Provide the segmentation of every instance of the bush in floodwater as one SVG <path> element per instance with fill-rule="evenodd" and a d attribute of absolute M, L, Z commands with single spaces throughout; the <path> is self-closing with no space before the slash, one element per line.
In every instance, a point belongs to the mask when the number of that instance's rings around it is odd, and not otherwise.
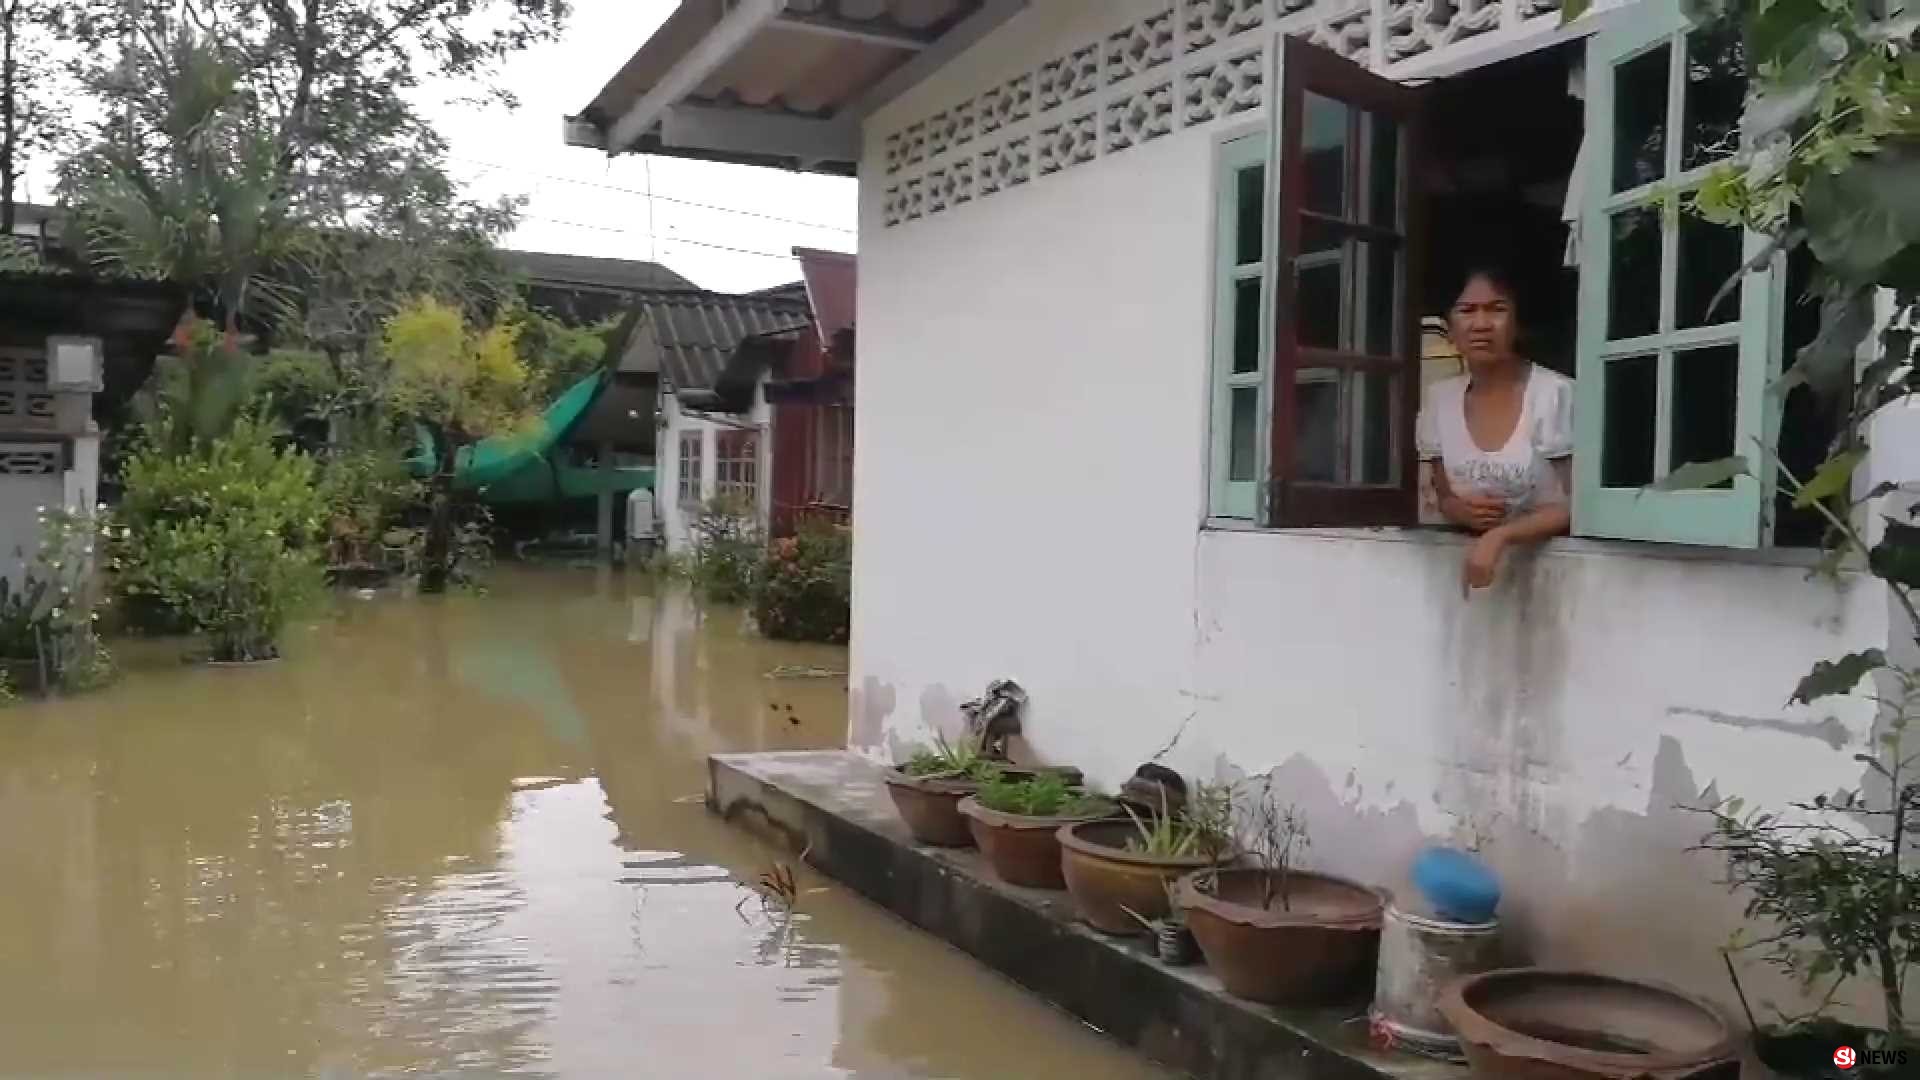
<path fill-rule="evenodd" d="M 753 615 L 762 633 L 773 639 L 843 644 L 849 639 L 852 540 L 849 528 L 825 523 L 803 526 L 796 536 L 773 541 L 758 573 L 753 592 Z"/>
<path fill-rule="evenodd" d="M 152 601 L 178 614 L 190 628 L 209 634 L 215 660 L 234 661 L 266 659 L 278 655 L 278 639 L 287 622 L 325 587 L 322 557 L 326 505 L 313 460 L 298 451 L 277 449 L 266 425 L 254 419 L 241 419 L 227 436 L 196 444 L 185 453 L 172 453 L 152 442 L 135 451 L 124 467 L 123 531 L 116 553 L 119 587 L 132 600 Z"/>
<path fill-rule="evenodd" d="M 757 573 L 766 552 L 752 505 L 742 500 L 722 497 L 711 500 L 704 505 L 691 527 L 693 544 L 685 571 L 700 598 L 713 603 L 745 603 L 753 597 Z"/>
<path fill-rule="evenodd" d="M 107 599 L 96 553 L 102 549 L 109 524 L 105 509 L 73 510 L 62 507 L 40 507 L 36 518 L 40 538 L 36 554 L 29 561 L 23 549 L 15 552 L 25 563 L 17 579 L 0 578 L 0 660 L 13 668 L 7 688 L 12 693 L 23 682 L 36 693 L 55 688 L 71 691 L 89 690 L 110 681 L 115 672 L 111 657 L 99 637 L 97 623 Z"/>

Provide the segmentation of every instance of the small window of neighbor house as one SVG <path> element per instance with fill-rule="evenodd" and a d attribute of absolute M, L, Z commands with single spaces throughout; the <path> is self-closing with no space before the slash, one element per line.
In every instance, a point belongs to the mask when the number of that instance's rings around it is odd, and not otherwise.
<path fill-rule="evenodd" d="M 701 501 L 702 477 L 702 431 L 684 431 L 679 434 L 677 464 L 677 495 L 679 503 L 687 505 L 696 504 Z"/>
<path fill-rule="evenodd" d="M 716 498 L 749 506 L 757 503 L 759 465 L 758 460 L 758 432 L 752 431 L 730 430 L 717 432 L 715 457 L 716 469 Z"/>

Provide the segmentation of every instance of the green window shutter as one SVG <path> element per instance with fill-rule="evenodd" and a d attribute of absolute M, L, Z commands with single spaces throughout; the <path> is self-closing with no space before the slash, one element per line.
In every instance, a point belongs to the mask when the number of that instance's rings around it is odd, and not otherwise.
<path fill-rule="evenodd" d="M 1573 530 L 1580 535 L 1747 548 L 1761 546 L 1767 484 L 1752 475 L 1700 490 L 1656 491 L 1646 489 L 1684 464 L 1742 454 L 1760 474 L 1760 440 L 1771 433 L 1769 384 L 1777 370 L 1784 272 L 1778 267 L 1745 276 L 1729 298 L 1711 311 L 1709 300 L 1731 274 L 1762 251 L 1764 238 L 1708 225 L 1681 206 L 1711 163 L 1731 151 L 1746 80 L 1737 47 L 1725 34 L 1691 29 L 1676 0 L 1640 0 L 1589 41 L 1582 212 Z"/>
<path fill-rule="evenodd" d="M 1270 337 L 1267 314 L 1270 307 L 1266 269 L 1268 137 L 1258 133 L 1220 144 L 1216 165 L 1215 307 L 1213 319 L 1210 383 L 1210 516 L 1252 520 L 1257 516 L 1261 482 L 1266 472 L 1268 407 L 1265 399 Z"/>

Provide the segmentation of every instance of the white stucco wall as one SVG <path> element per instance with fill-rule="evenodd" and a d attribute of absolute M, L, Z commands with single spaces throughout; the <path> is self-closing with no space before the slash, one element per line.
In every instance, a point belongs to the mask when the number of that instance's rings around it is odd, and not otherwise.
<path fill-rule="evenodd" d="M 1427 533 L 1214 531 L 1203 529 L 1213 153 L 1228 124 L 1179 132 L 925 219 L 883 228 L 883 185 L 863 182 L 851 744 L 884 757 L 959 721 L 956 705 L 996 677 L 1014 677 L 1031 692 L 1027 742 L 1042 760 L 1076 764 L 1109 787 L 1171 743 L 1165 762 L 1199 779 L 1265 774 L 1310 816 L 1315 864 L 1391 887 L 1420 843 L 1478 837 L 1506 880 L 1516 940 L 1538 959 L 1663 978 L 1720 996 L 1725 982 L 1715 950 L 1739 916 L 1710 863 L 1685 851 L 1704 828 L 1674 806 L 1709 786 L 1769 803 L 1857 784 L 1873 712 L 1863 701 L 1785 708 L 1789 690 L 1814 660 L 1887 640 L 1887 603 L 1872 586 L 1810 580 L 1804 560 L 1574 540 L 1511 562 L 1501 586 L 1468 602 L 1460 596 L 1458 539 Z M 873 119 L 865 172 L 883 174 L 881 136 L 1155 5 L 1060 1 L 1033 8 Z"/>

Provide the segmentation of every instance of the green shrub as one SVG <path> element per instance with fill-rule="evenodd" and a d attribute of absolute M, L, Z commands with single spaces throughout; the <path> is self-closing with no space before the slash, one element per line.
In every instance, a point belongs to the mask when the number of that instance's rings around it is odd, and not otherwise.
<path fill-rule="evenodd" d="M 1038 817 L 1082 817 L 1114 812 L 1117 807 L 1112 801 L 1072 786 L 1059 772 L 1041 771 L 1029 777 L 996 773 L 983 783 L 977 796 L 981 804 L 989 809 L 1008 814 Z"/>
<path fill-rule="evenodd" d="M 688 567 L 691 582 L 702 599 L 716 603 L 745 603 L 753 597 L 756 575 L 766 554 L 752 506 L 740 500 L 717 498 L 705 504 L 691 527 L 693 544 Z"/>
<path fill-rule="evenodd" d="M 327 563 L 334 567 L 378 565 L 384 536 L 408 507 L 422 500 L 425 488 L 409 474 L 405 462 L 396 454 L 376 449 L 343 451 L 328 458 L 320 468 L 321 497 L 325 504 Z"/>
<path fill-rule="evenodd" d="M 0 658 L 33 662 L 47 686 L 70 690 L 88 690 L 111 680 L 115 671 L 112 660 L 99 637 L 96 625 L 107 599 L 99 569 L 99 555 L 109 523 L 104 509 L 92 511 L 42 507 L 37 514 L 41 537 L 36 554 L 24 567 L 18 582 L 0 578 Z"/>
<path fill-rule="evenodd" d="M 849 639 L 852 540 L 850 530 L 835 525 L 808 525 L 795 536 L 775 541 L 769 548 L 753 589 L 753 615 L 762 633 L 773 639 L 844 644 Z"/>
<path fill-rule="evenodd" d="M 120 587 L 131 598 L 150 598 L 181 615 L 192 628 L 210 635 L 214 660 L 255 660 L 277 656 L 279 637 L 287 622 L 323 590 L 322 543 L 326 506 L 314 461 L 302 453 L 277 449 L 264 423 L 242 418 L 228 435 L 175 455 L 150 442 L 127 460 L 122 518 L 125 526 L 117 555 Z"/>

